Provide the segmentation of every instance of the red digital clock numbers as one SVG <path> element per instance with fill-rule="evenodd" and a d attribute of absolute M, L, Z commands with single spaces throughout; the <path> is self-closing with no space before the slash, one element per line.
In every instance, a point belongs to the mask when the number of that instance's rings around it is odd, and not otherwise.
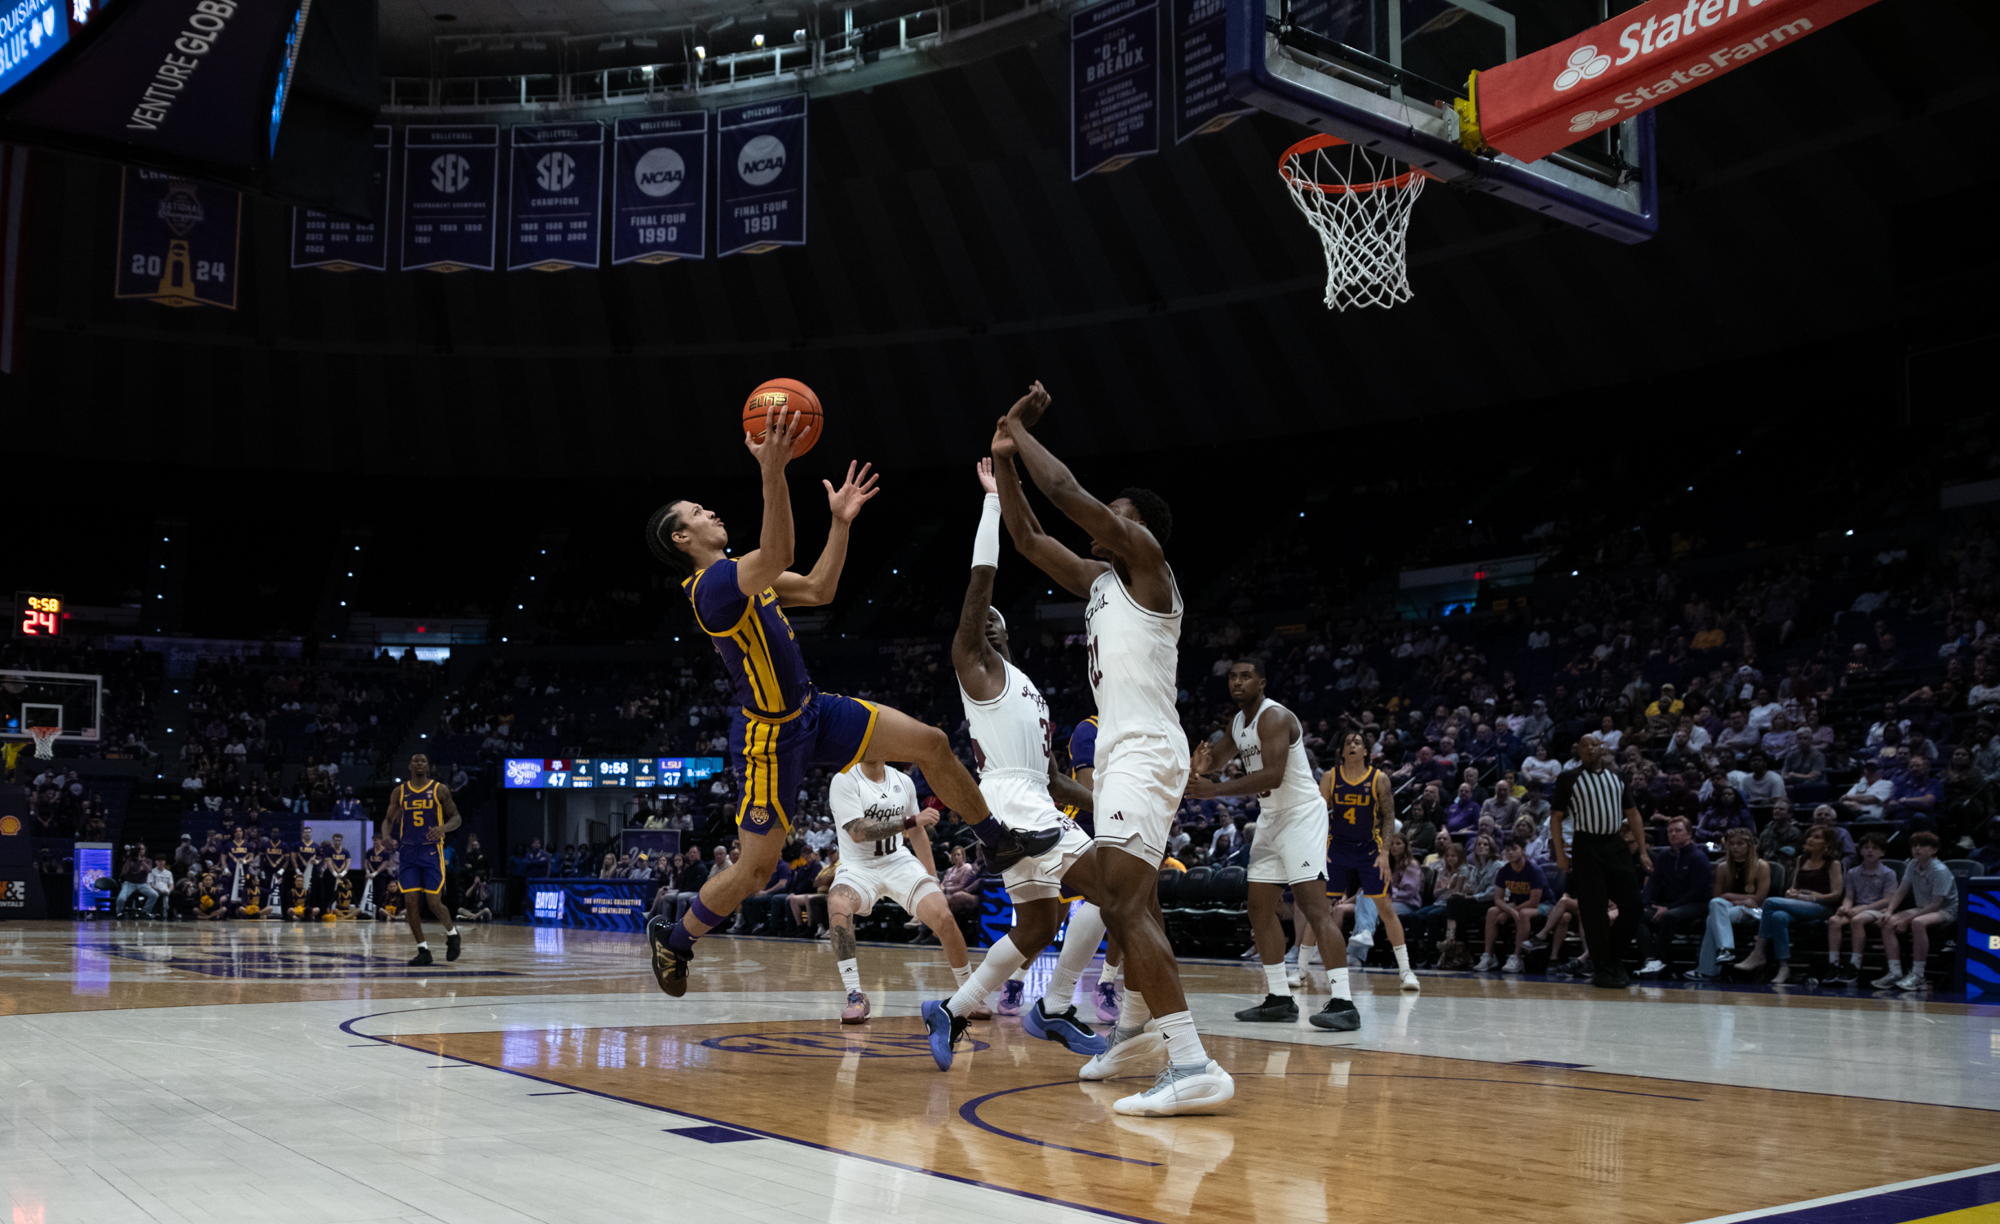
<path fill-rule="evenodd" d="M 18 593 L 17 608 L 19 614 L 18 631 L 20 636 L 54 637 L 59 635 L 61 623 L 64 617 L 62 596 L 48 594 Z"/>

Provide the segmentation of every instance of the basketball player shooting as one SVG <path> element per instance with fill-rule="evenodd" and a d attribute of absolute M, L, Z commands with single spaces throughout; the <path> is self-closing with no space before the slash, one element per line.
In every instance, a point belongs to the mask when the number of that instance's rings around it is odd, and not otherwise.
<path fill-rule="evenodd" d="M 986 495 L 973 549 L 971 575 L 951 653 L 979 769 L 979 786 L 998 820 L 1021 833 L 1057 830 L 1060 840 L 1043 856 L 1022 859 L 1005 871 L 1004 882 L 1014 909 L 1014 927 L 990 949 L 980 966 L 949 1000 L 921 1005 L 934 1057 L 941 1071 L 950 1069 L 955 1042 L 982 1001 L 1051 942 L 1063 918 L 1062 893 L 1096 894 L 1096 856 L 1092 839 L 1057 809 L 1052 790 L 1081 807 L 1090 807 L 1091 795 L 1053 769 L 1047 703 L 1033 682 L 1012 663 L 1004 617 L 990 605 L 999 557 L 1000 502 L 989 459 L 979 462 L 978 476 Z M 1105 1052 L 1106 1042 L 1079 1018 L 1071 999 L 1082 971 L 1094 957 L 1106 928 L 1098 908 L 1086 900 L 1072 917 L 1047 994 L 1022 1012 L 1024 1031 L 1088 1056 Z"/>
<path fill-rule="evenodd" d="M 422 913 L 425 906 L 446 930 L 448 963 L 460 957 L 460 934 L 440 897 L 444 881 L 443 843 L 446 836 L 460 827 L 462 820 L 448 787 L 429 776 L 428 756 L 418 753 L 409 760 L 410 778 L 391 793 L 381 834 L 399 845 L 399 887 L 407 899 L 405 917 L 418 950 L 408 964 L 417 967 L 434 963 L 424 935 Z"/>
<path fill-rule="evenodd" d="M 875 476 L 851 463 L 842 487 L 823 480 L 833 520 L 825 549 L 810 574 L 793 573 L 794 525 L 785 470 L 797 442 L 801 418 L 787 408 L 777 410 L 761 436 L 746 433 L 745 444 L 762 472 L 764 515 L 757 548 L 737 559 L 728 556 L 729 534 L 720 515 L 694 502 L 674 499 L 654 512 L 647 526 L 647 543 L 657 558 L 683 577 L 682 587 L 734 681 L 738 712 L 732 721 L 730 753 L 744 787 L 736 819 L 743 843 L 740 861 L 708 880 L 684 917 L 674 923 L 657 914 L 647 927 L 653 972 L 661 989 L 674 998 L 685 994 L 695 941 L 719 925 L 769 879 L 790 831 L 785 797 L 795 795 L 809 766 L 822 765 L 844 771 L 859 762 L 910 761 L 920 766 L 936 794 L 967 821 L 995 865 L 1003 870 L 1024 856 L 1041 854 L 1056 843 L 1055 832 L 1022 837 L 995 820 L 944 732 L 884 705 L 815 690 L 783 608 L 823 605 L 832 601 L 844 563 L 851 522 L 878 491 Z"/>
<path fill-rule="evenodd" d="M 1018 551 L 1065 588 L 1085 598 L 1090 680 L 1100 720 L 1093 781 L 1099 907 L 1122 948 L 1126 987 L 1106 1052 L 1094 1056 L 1079 1072 L 1087 1080 L 1132 1074 L 1165 1050 L 1168 1063 L 1149 1090 L 1114 1102 L 1118 1113 L 1151 1116 L 1210 1112 L 1233 1097 L 1233 1080 L 1205 1051 L 1188 1009 L 1157 896 L 1157 873 L 1190 769 L 1189 747 L 1176 710 L 1177 645 L 1183 606 L 1162 546 L 1172 527 L 1165 500 L 1147 489 L 1126 489 L 1109 506 L 1095 498 L 1029 431 L 1051 403 L 1039 382 L 999 420 L 993 440 L 994 473 L 1004 520 Z M 1042 531 L 1013 467 L 1017 455 L 1038 488 L 1092 539 L 1091 556 L 1080 557 Z"/>

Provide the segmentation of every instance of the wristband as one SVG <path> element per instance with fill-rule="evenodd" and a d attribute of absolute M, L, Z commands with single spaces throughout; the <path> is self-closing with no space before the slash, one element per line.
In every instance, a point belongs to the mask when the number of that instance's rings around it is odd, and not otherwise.
<path fill-rule="evenodd" d="M 907 830 L 914 829 L 919 824 L 915 816 L 906 815 L 903 819 L 903 829 Z"/>

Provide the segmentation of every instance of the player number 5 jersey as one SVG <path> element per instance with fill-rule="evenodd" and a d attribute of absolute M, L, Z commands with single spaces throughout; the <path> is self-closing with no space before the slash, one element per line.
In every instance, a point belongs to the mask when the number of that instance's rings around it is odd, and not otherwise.
<path fill-rule="evenodd" d="M 1101 761 L 1124 739 L 1136 736 L 1160 737 L 1173 744 L 1184 762 L 1188 749 L 1177 711 L 1177 644 L 1184 609 L 1177 585 L 1173 584 L 1172 611 L 1163 615 L 1138 606 L 1113 569 L 1107 568 L 1092 584 L 1086 610 L 1089 676 L 1099 716 L 1098 754 Z"/>
<path fill-rule="evenodd" d="M 1046 702 L 1033 682 L 1010 662 L 1004 661 L 1004 689 L 989 702 L 975 701 L 960 687 L 981 779 L 1019 776 L 1041 781 L 1047 779 L 1051 733 Z"/>
<path fill-rule="evenodd" d="M 884 780 L 879 785 L 864 776 L 860 767 L 856 766 L 834 777 L 829 786 L 829 803 L 836 828 L 841 865 L 859 866 L 885 859 L 902 852 L 905 834 L 899 832 L 885 839 L 863 842 L 855 839 L 847 828 L 853 821 L 891 816 L 899 818 L 916 815 L 918 807 L 914 785 L 908 776 L 893 767 L 884 767 Z"/>
<path fill-rule="evenodd" d="M 1295 726 L 1281 779 L 1277 787 L 1258 796 L 1263 810 L 1281 811 L 1321 802 L 1321 793 L 1312 776 L 1301 746 L 1302 734 Z M 1257 724 L 1266 711 L 1274 709 L 1286 714 L 1284 707 L 1266 698 L 1252 717 L 1246 719 L 1240 709 L 1230 724 L 1230 733 L 1239 758 L 1248 773 L 1264 768 Z"/>

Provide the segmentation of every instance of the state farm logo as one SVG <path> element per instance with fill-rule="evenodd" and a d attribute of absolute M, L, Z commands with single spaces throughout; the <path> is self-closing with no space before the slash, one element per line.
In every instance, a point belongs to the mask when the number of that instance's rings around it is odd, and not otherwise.
<path fill-rule="evenodd" d="M 1606 122 L 1616 118 L 1620 113 L 1617 108 L 1602 111 L 1588 110 L 1573 116 L 1569 131 L 1580 134 L 1591 130 Z"/>
<path fill-rule="evenodd" d="M 1576 49 L 1568 58 L 1567 65 L 1556 77 L 1553 87 L 1558 91 L 1567 91 L 1583 81 L 1596 78 L 1613 66 L 1611 56 L 1600 53 L 1595 45 L 1586 45 Z"/>

